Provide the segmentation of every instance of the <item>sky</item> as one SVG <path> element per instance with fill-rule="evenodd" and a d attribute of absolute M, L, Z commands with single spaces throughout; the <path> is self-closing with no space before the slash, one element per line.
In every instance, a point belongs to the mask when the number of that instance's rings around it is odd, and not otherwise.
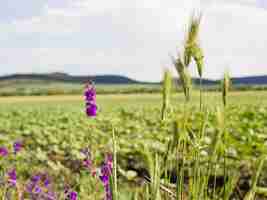
<path fill-rule="evenodd" d="M 99 0 L 95 1 L 89 0 L 6 0 L 0 2 L 0 76 L 15 73 L 37 73 L 64 72 L 76 75 L 117 74 L 128 76 L 134 79 L 146 81 L 157 81 L 161 79 L 164 68 L 170 68 L 176 74 L 169 55 L 175 56 L 182 48 L 187 23 L 193 11 L 201 11 L 203 15 L 201 26 L 200 42 L 205 54 L 205 66 L 204 77 L 216 79 L 222 77 L 223 71 L 228 70 L 232 76 L 267 75 L 267 0 L 134 0 Z M 193 75 L 197 75 L 193 64 L 190 68 Z"/>

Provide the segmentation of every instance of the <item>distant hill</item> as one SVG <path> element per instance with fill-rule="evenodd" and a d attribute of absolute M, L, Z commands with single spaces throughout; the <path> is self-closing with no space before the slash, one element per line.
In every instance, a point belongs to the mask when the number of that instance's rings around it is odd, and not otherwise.
<path fill-rule="evenodd" d="M 235 77 L 231 78 L 231 81 L 233 85 L 267 85 L 267 75 L 265 76 L 257 76 L 239 77 Z M 203 79 L 203 84 L 206 85 L 212 85 L 217 84 L 221 81 L 219 80 L 215 80 Z M 195 84 L 198 84 L 200 82 L 198 78 L 196 78 L 193 80 Z"/>
<path fill-rule="evenodd" d="M 113 75 L 109 75 L 89 76 L 74 76 L 64 73 L 51 73 L 49 74 L 16 74 L 5 76 L 0 76 L 0 83 L 4 81 L 15 81 L 24 80 L 24 83 L 26 80 L 30 81 L 34 80 L 35 81 L 49 81 L 54 82 L 75 83 L 80 83 L 80 84 L 84 83 L 89 80 L 93 80 L 95 83 L 100 84 L 134 84 L 139 83 L 139 82 L 129 78 L 123 76 Z"/>
<path fill-rule="evenodd" d="M 64 73 L 50 73 L 48 74 L 16 74 L 4 76 L 0 76 L 0 84 L 4 82 L 16 82 L 23 81 L 24 83 L 28 81 L 29 83 L 33 81 L 57 82 L 68 83 L 73 83 L 82 84 L 89 80 L 93 80 L 97 84 L 153 84 L 148 82 L 142 82 L 134 80 L 124 76 L 114 75 L 108 75 L 86 76 L 75 76 Z M 231 79 L 234 85 L 267 85 L 267 75 L 265 76 L 258 76 L 240 77 Z M 219 80 L 203 79 L 203 85 L 215 85 L 219 83 Z M 194 84 L 198 85 L 200 81 L 197 77 L 193 79 Z M 159 83 L 153 83 L 158 85 Z"/>
<path fill-rule="evenodd" d="M 16 74 L 0 77 L 0 96 L 29 96 L 33 95 L 37 96 L 44 95 L 71 95 L 75 94 L 80 95 L 83 91 L 83 84 L 89 80 L 93 80 L 96 84 L 98 94 L 126 94 L 149 93 L 160 93 L 162 88 L 159 82 L 142 82 L 134 80 L 124 76 L 112 75 L 88 76 L 75 76 L 64 73 L 50 73 L 48 74 Z M 232 78 L 232 82 L 234 86 L 232 89 L 237 91 L 252 90 L 267 90 L 267 76 L 254 76 L 252 77 Z M 204 89 L 211 91 L 218 91 L 220 80 L 215 80 L 203 79 L 203 84 L 207 87 Z M 195 86 L 199 85 L 200 81 L 198 78 L 193 78 L 193 82 Z M 176 87 L 175 90 L 177 89 L 181 92 L 181 87 Z M 175 81 L 177 84 L 177 78 Z"/>
<path fill-rule="evenodd" d="M 265 76 L 251 76 L 247 77 L 233 78 L 232 81 L 233 84 L 251 85 L 267 85 L 267 75 Z"/>
<path fill-rule="evenodd" d="M 257 85 L 267 85 L 267 75 L 265 76 L 257 76 L 241 77 L 237 77 L 231 78 L 231 81 L 233 85 L 252 85 L 250 86 Z M 205 85 L 215 85 L 220 83 L 220 80 L 217 80 L 203 79 L 202 82 Z M 196 86 L 197 85 L 200 83 L 200 79 L 198 78 L 193 78 L 193 82 Z"/>

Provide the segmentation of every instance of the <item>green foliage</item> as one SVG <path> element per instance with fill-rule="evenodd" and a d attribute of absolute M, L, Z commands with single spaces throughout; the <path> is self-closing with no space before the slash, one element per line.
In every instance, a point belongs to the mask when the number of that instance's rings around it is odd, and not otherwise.
<path fill-rule="evenodd" d="M 170 183 L 168 175 L 164 177 L 154 175 L 154 186 L 147 183 L 143 186 L 138 184 L 141 178 L 139 174 L 131 175 L 134 171 L 127 168 L 129 164 L 128 158 L 133 158 L 136 169 L 149 168 L 152 174 L 163 174 L 177 166 L 180 170 L 178 175 L 186 180 L 189 178 L 189 184 L 180 181 L 178 194 L 186 195 L 190 191 L 190 198 L 195 199 L 200 195 L 205 199 L 217 196 L 227 198 L 232 195 L 235 190 L 236 179 L 242 178 L 243 174 L 238 168 L 242 165 L 249 166 L 254 164 L 256 159 L 267 152 L 265 144 L 266 136 L 266 129 L 267 107 L 262 104 L 267 98 L 266 92 L 258 93 L 243 93 L 229 94 L 229 101 L 226 110 L 227 115 L 225 118 L 221 108 L 218 112 L 213 106 L 220 105 L 221 97 L 220 93 L 209 93 L 206 98 L 205 111 L 197 111 L 198 97 L 194 93 L 184 118 L 184 108 L 181 95 L 172 97 L 173 106 L 176 116 L 172 115 L 162 122 L 160 114 L 161 95 L 98 96 L 98 102 L 101 109 L 96 119 L 88 119 L 83 112 L 83 104 L 80 98 L 70 100 L 51 97 L 40 99 L 23 97 L 20 103 L 20 98 L 1 100 L 0 109 L 0 144 L 4 145 L 17 139 L 22 139 L 25 143 L 25 148 L 16 163 L 18 170 L 18 177 L 22 180 L 29 178 L 31 173 L 46 169 L 53 175 L 59 191 L 61 183 L 67 181 L 78 190 L 81 198 L 101 199 L 103 187 L 83 169 L 76 169 L 73 164 L 80 159 L 80 149 L 86 146 L 90 146 L 96 164 L 100 164 L 105 152 L 110 152 L 115 149 L 117 153 L 118 167 L 125 171 L 125 177 L 132 176 L 128 179 L 124 179 L 119 169 L 117 175 L 118 193 L 119 198 L 126 199 L 131 196 L 136 199 L 145 199 L 146 195 L 145 188 L 155 191 L 160 190 L 161 199 L 167 200 L 177 192 Z M 208 190 L 208 176 L 213 177 L 215 168 L 217 176 L 223 176 L 224 163 L 223 158 L 225 152 L 227 156 L 227 169 L 234 179 L 228 179 L 226 183 L 225 194 L 222 188 Z M 150 165 L 142 160 L 145 146 L 150 153 Z M 227 143 L 222 143 L 224 134 L 221 130 L 228 128 Z M 260 184 L 253 191 L 264 191 L 265 183 Z M 262 173 L 255 182 L 266 179 L 266 174 Z M 112 127 L 115 127 L 116 139 L 112 139 Z M 175 157 L 177 152 L 184 156 Z M 173 121 L 177 121 L 175 129 L 173 126 Z M 159 187 L 158 182 L 162 183 L 164 179 L 164 184 Z M 251 172 L 258 171 L 256 166 Z M 140 157 L 135 153 L 140 151 Z M 166 163 L 164 161 L 167 152 Z M 171 150 L 167 151 L 169 145 Z M 115 143 L 117 148 L 113 148 Z"/>

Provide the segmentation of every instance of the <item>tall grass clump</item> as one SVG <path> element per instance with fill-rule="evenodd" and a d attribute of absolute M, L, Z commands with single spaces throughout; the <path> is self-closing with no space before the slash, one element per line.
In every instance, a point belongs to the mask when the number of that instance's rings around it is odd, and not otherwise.
<path fill-rule="evenodd" d="M 172 81 L 173 81 L 171 73 L 168 69 L 165 69 L 164 73 L 163 84 L 162 92 L 163 100 L 162 111 L 161 115 L 161 119 L 164 120 L 166 116 L 167 112 L 170 107 L 170 102 L 172 86 Z"/>
<path fill-rule="evenodd" d="M 189 106 L 185 106 L 185 111 L 176 122 L 177 126 L 176 135 L 173 139 L 178 141 L 173 143 L 176 146 L 174 152 L 176 159 L 176 171 L 177 175 L 176 190 L 176 200 L 182 200 L 186 198 L 185 196 L 193 200 L 204 199 L 214 199 L 221 198 L 227 200 L 231 195 L 238 176 L 232 176 L 235 178 L 229 178 L 227 171 L 226 152 L 227 131 L 225 123 L 225 113 L 218 108 L 216 112 L 217 126 L 216 134 L 212 138 L 212 143 L 207 147 L 204 141 L 207 136 L 206 129 L 208 121 L 209 111 L 202 110 L 203 99 L 202 98 L 202 80 L 204 64 L 204 58 L 203 51 L 200 46 L 198 36 L 200 28 L 201 16 L 192 15 L 186 37 L 186 41 L 184 45 L 184 55 L 182 56 L 179 54 L 177 58 L 173 60 L 175 68 L 178 73 L 181 85 L 183 89 L 187 105 L 190 100 L 191 76 L 188 69 L 192 59 L 195 61 L 200 79 L 200 96 L 199 100 L 200 108 L 200 115 L 203 116 L 201 123 L 201 127 L 200 131 L 191 130 Z M 223 86 L 223 97 L 224 105 L 226 105 L 226 99 L 229 89 L 229 76 L 225 75 L 222 86 Z M 218 193 L 217 184 L 217 173 L 223 169 L 223 182 L 222 193 Z M 201 154 L 205 153 L 207 158 L 203 159 Z M 168 145 L 168 153 L 169 151 L 170 142 Z M 184 180 L 187 178 L 188 182 Z"/>

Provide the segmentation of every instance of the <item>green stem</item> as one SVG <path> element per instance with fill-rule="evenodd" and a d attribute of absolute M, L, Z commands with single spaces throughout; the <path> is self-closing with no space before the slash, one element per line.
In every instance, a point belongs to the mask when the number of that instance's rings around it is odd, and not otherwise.
<path fill-rule="evenodd" d="M 117 146 L 116 141 L 114 128 L 112 132 L 113 136 L 113 187 L 114 185 L 113 189 L 114 187 L 113 195 L 114 193 L 113 198 L 113 200 L 117 200 L 118 198 L 117 193 L 118 195 L 117 182 Z"/>
<path fill-rule="evenodd" d="M 203 88 L 202 81 L 202 77 L 200 77 L 200 112 L 202 109 L 202 96 Z"/>

